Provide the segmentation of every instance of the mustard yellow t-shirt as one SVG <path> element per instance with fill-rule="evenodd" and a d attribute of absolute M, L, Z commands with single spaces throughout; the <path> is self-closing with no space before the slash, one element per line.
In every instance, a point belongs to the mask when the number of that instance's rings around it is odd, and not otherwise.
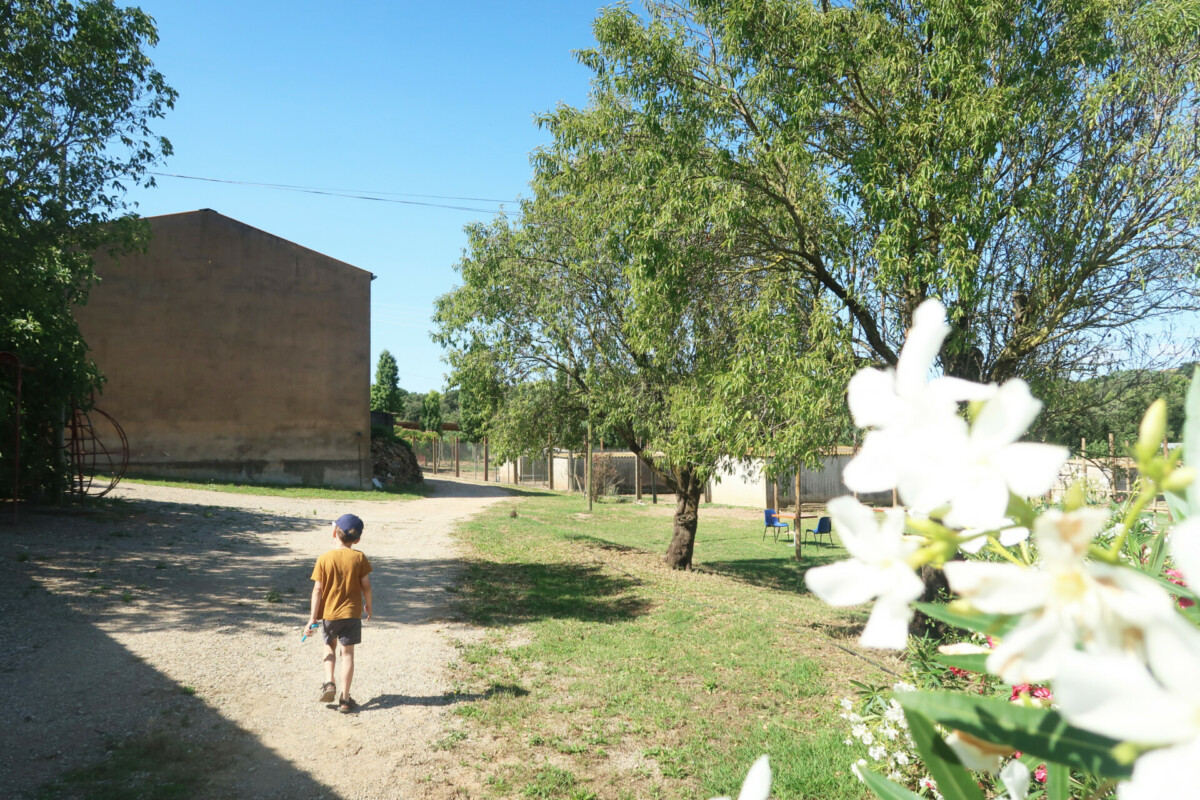
<path fill-rule="evenodd" d="M 320 555 L 310 578 L 320 584 L 322 596 L 322 608 L 316 618 L 328 620 L 349 619 L 361 617 L 363 612 L 363 598 L 361 579 L 372 571 L 372 566 L 363 552 L 348 548 L 334 548 Z"/>

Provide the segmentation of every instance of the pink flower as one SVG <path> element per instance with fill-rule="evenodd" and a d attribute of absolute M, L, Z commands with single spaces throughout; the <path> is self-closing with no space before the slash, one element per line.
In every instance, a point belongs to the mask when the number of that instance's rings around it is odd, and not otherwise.
<path fill-rule="evenodd" d="M 1168 581 L 1175 584 L 1186 588 L 1187 586 L 1182 573 L 1177 570 L 1168 568 L 1165 572 Z M 1194 601 L 1188 598 L 1177 597 L 1176 601 L 1181 608 L 1187 608 L 1195 605 Z"/>
<path fill-rule="evenodd" d="M 968 678 L 970 674 L 969 672 L 960 668 L 952 667 L 952 666 L 948 668 L 951 673 L 956 676 L 960 678 Z"/>
<path fill-rule="evenodd" d="M 1010 697 L 1010 702 L 1019 702 L 1041 707 L 1053 701 L 1053 695 L 1050 688 L 1023 683 L 1014 685 Z"/>
<path fill-rule="evenodd" d="M 1040 783 L 1045 783 L 1047 778 L 1046 764 L 1042 764 L 1034 771 L 1034 778 Z"/>

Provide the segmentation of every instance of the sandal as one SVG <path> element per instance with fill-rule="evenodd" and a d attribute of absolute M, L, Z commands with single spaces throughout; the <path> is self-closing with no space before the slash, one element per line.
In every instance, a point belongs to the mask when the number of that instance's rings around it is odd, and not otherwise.
<path fill-rule="evenodd" d="M 358 706 L 357 702 L 348 696 L 340 700 L 338 708 L 339 712 L 344 713 L 350 713 L 356 710 Z"/>
<path fill-rule="evenodd" d="M 327 682 L 322 685 L 321 689 L 320 702 L 325 703 L 330 703 L 334 701 L 336 696 L 336 687 L 334 683 L 330 682 Z"/>

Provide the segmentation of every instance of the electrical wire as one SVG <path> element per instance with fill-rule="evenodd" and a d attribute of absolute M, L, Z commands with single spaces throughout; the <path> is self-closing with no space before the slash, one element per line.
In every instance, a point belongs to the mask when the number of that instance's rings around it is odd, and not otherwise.
<path fill-rule="evenodd" d="M 430 195 L 390 192 L 371 192 L 364 190 L 350 190 L 244 181 L 152 171 L 147 171 L 150 175 L 180 179 L 246 186 L 296 192 L 374 201 L 481 213 L 500 214 L 510 213 L 501 209 L 472 207 L 399 199 L 401 197 L 418 197 L 422 198 L 517 204 L 517 200 L 503 200 L 484 198 Z"/>

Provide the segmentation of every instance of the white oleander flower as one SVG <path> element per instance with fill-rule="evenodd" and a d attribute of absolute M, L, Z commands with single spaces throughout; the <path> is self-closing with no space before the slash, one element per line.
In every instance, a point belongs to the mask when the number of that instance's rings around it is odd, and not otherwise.
<path fill-rule="evenodd" d="M 1200 634 L 1186 622 L 1190 635 L 1177 628 L 1174 645 L 1157 648 L 1163 655 L 1152 659 L 1153 674 L 1141 661 L 1130 655 L 1092 655 L 1075 652 L 1064 659 L 1064 670 L 1055 684 L 1055 697 L 1064 715 L 1073 725 L 1120 740 L 1162 746 L 1141 755 L 1135 763 L 1132 778 L 1119 786 L 1119 800 L 1154 800 L 1177 796 L 1180 787 L 1200 785 L 1200 687 L 1195 678 L 1200 662 Z M 1166 653 L 1171 650 L 1178 651 L 1172 656 Z M 1172 664 L 1166 658 L 1178 659 Z"/>
<path fill-rule="evenodd" d="M 959 528 L 994 529 L 1010 522 L 1004 518 L 1011 492 L 1021 497 L 1042 495 L 1052 487 L 1069 452 L 1061 446 L 1019 441 L 1040 411 L 1043 404 L 1033 397 L 1024 381 L 1014 378 L 1000 386 L 993 397 L 986 401 L 970 428 L 965 447 L 959 451 L 942 454 L 951 461 L 939 477 L 944 500 L 951 507 L 942 520 L 949 526 Z M 1013 538 L 1020 533 L 1014 530 L 1008 537 Z"/>
<path fill-rule="evenodd" d="M 945 320 L 945 310 L 937 300 L 925 300 L 914 313 L 914 321 L 894 370 L 861 369 L 848 384 L 848 403 L 856 425 L 867 428 L 861 451 L 844 469 L 843 480 L 855 492 L 871 492 L 897 489 L 905 504 L 922 514 L 949 506 L 943 521 L 951 527 L 989 530 L 1000 526 L 1008 505 L 1009 491 L 1023 497 L 1040 495 L 1052 486 L 1068 454 L 1065 447 L 1019 441 L 1043 405 L 1031 395 L 1025 382 L 1015 378 L 998 387 L 944 376 L 929 378 L 939 349 L 950 329 Z M 959 413 L 960 402 L 986 401 L 971 426 Z"/>
<path fill-rule="evenodd" d="M 907 627 L 913 613 L 909 604 L 920 596 L 925 586 L 905 560 L 917 549 L 917 544 L 904 537 L 904 512 L 898 509 L 888 509 L 878 521 L 873 511 L 850 497 L 838 497 L 826 506 L 852 559 L 807 570 L 805 583 L 820 599 L 832 606 L 852 606 L 876 599 L 875 605 L 859 640 L 864 647 L 903 649 L 907 639 Z"/>
<path fill-rule="evenodd" d="M 944 477 L 941 453 L 961 450 L 967 443 L 967 424 L 958 413 L 959 402 L 987 398 L 996 388 L 945 376 L 928 379 L 939 350 L 950 329 L 945 320 L 945 309 L 933 299 L 924 301 L 914 312 L 913 323 L 894 370 L 861 369 L 849 382 L 847 402 L 856 425 L 868 429 L 859 453 L 844 470 L 843 480 L 853 491 L 870 492 L 897 488 L 907 505 L 925 508 L 924 493 Z"/>
<path fill-rule="evenodd" d="M 887 757 L 887 752 L 885 747 L 878 745 L 873 747 L 869 748 L 868 753 L 872 760 L 877 762 L 883 760 Z"/>
<path fill-rule="evenodd" d="M 1086 508 L 1067 513 L 1056 510 L 1045 512 L 1034 523 L 1041 559 L 1036 567 L 1026 568 L 1006 563 L 948 562 L 943 569 L 952 589 L 984 613 L 1025 615 L 999 642 L 987 659 L 988 671 L 1013 684 L 1046 682 L 1058 674 L 1061 660 L 1079 645 L 1096 652 L 1121 651 L 1140 646 L 1146 625 L 1176 615 L 1169 595 L 1151 579 L 1131 569 L 1086 561 L 1088 546 L 1107 521 L 1106 511 Z"/>
<path fill-rule="evenodd" d="M 1120 785 L 1119 800 L 1147 800 L 1175 796 L 1181 787 L 1200 784 L 1200 682 L 1195 678 L 1200 670 L 1200 631 L 1177 613 L 1151 620 L 1145 628 L 1145 662 L 1128 653 L 1071 653 L 1055 686 L 1055 697 L 1064 715 L 1075 725 L 1117 739 L 1162 746 L 1139 756 L 1131 780 Z M 1171 557 L 1190 582 L 1200 575 L 1200 519 L 1193 517 L 1174 528 L 1171 538 Z"/>
<path fill-rule="evenodd" d="M 945 741 L 963 766 L 969 770 L 978 771 L 996 772 L 1000 767 L 1003 757 L 1011 754 L 1011 748 L 1001 748 L 978 739 L 960 731 L 953 731 L 946 737 Z"/>
<path fill-rule="evenodd" d="M 1000 800 L 1026 800 L 1028 794 L 1031 778 L 1031 773 L 1027 766 L 1014 758 L 1000 770 L 999 777 L 1007 791 L 1007 795 Z"/>
<path fill-rule="evenodd" d="M 770 791 L 771 773 L 767 755 L 762 755 L 754 763 L 749 770 L 738 795 L 738 800 L 767 800 Z M 727 796 L 722 796 L 711 800 L 732 800 Z"/>

